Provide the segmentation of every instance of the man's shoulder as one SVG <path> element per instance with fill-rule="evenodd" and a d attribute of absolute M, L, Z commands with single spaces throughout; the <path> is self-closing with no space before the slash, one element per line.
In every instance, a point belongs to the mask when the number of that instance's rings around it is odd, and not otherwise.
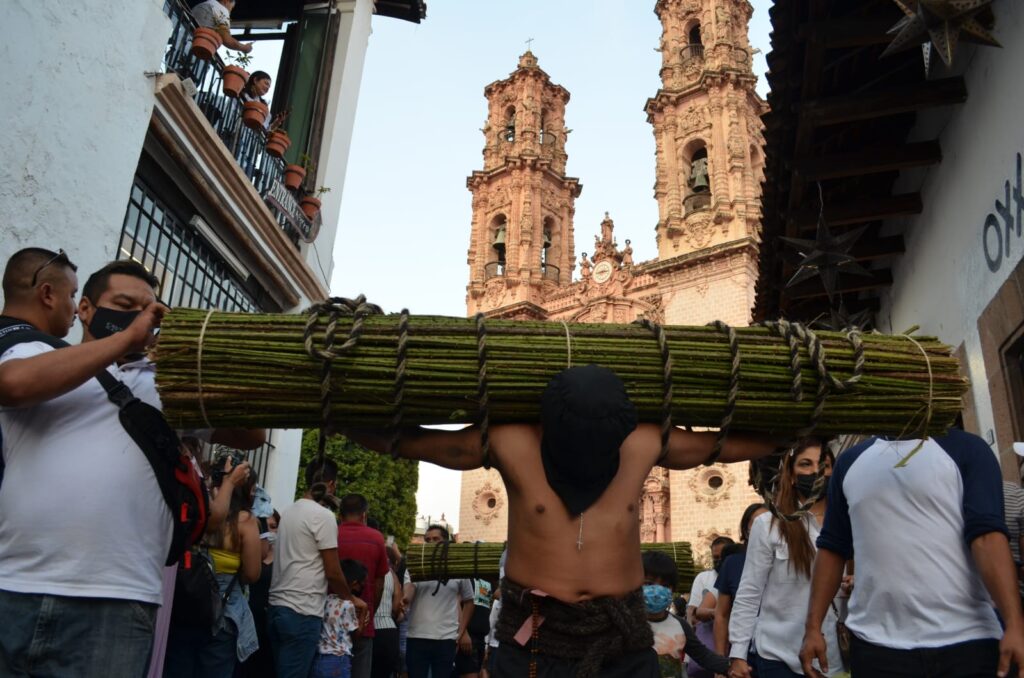
<path fill-rule="evenodd" d="M 41 341 L 28 341 L 8 347 L 0 356 L 0 363 L 10 360 L 27 358 L 31 357 L 55 350 L 55 348 Z"/>

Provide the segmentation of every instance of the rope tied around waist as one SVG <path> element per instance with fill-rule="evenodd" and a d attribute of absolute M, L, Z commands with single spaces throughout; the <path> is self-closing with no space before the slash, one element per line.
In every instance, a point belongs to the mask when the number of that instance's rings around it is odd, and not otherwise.
<path fill-rule="evenodd" d="M 546 656 L 578 662 L 576 676 L 582 678 L 598 676 L 604 660 L 652 647 L 653 635 L 647 620 L 642 596 L 638 590 L 620 598 L 605 597 L 569 604 L 550 597 L 535 596 L 530 591 L 506 578 L 502 583 L 502 612 L 498 622 L 497 633 L 501 643 L 517 644 L 513 637 L 522 625 L 533 620 L 532 636 L 529 650 L 533 657 Z M 537 623 L 538 616 L 543 616 L 543 626 Z"/>

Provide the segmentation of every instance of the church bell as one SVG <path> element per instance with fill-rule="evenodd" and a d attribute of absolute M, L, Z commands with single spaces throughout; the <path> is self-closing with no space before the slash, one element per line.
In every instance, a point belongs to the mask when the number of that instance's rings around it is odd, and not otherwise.
<path fill-rule="evenodd" d="M 550 231 L 544 231 L 543 236 L 543 247 L 546 249 L 551 247 L 552 243 Z"/>
<path fill-rule="evenodd" d="M 710 190 L 707 169 L 707 158 L 698 158 L 693 160 L 691 174 L 691 179 L 690 183 L 691 189 L 695 192 L 706 192 Z"/>

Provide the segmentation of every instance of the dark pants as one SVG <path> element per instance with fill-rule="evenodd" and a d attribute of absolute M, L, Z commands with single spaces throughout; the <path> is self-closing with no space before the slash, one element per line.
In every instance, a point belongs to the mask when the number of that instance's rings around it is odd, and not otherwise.
<path fill-rule="evenodd" d="M 352 678 L 370 678 L 373 654 L 374 637 L 367 638 L 361 636 L 352 638 L 353 644 L 351 662 L 351 674 Z"/>
<path fill-rule="evenodd" d="M 375 629 L 371 674 L 372 678 L 389 678 L 399 670 L 400 649 L 399 638 L 399 631 L 396 627 L 392 629 Z"/>
<path fill-rule="evenodd" d="M 782 661 L 765 659 L 755 654 L 750 656 L 750 662 L 754 675 L 758 678 L 800 678 L 803 674 L 793 672 L 786 663 Z"/>
<path fill-rule="evenodd" d="M 996 674 L 999 655 L 998 639 L 988 639 L 969 641 L 941 647 L 906 650 L 892 649 L 871 644 L 851 634 L 851 673 L 854 678 L 990 678 Z"/>
<path fill-rule="evenodd" d="M 438 640 L 414 638 L 407 638 L 406 658 L 409 678 L 447 678 L 452 672 L 456 650 L 456 640 Z"/>
<path fill-rule="evenodd" d="M 140 678 L 147 673 L 154 632 L 157 605 L 124 600 L 56 596 L 0 591 L 0 677 L 31 676 L 35 678 L 74 676 L 78 678 L 117 676 Z"/>
<path fill-rule="evenodd" d="M 602 666 L 599 674 L 600 678 L 660 678 L 661 674 L 657 656 L 653 648 L 643 650 L 609 658 Z M 492 676 L 496 678 L 521 678 L 530 674 L 530 667 L 532 656 L 530 651 L 504 642 L 497 648 L 491 648 L 496 654 Z M 576 675 L 576 666 L 578 662 L 559 659 L 543 655 L 537 655 L 537 678 L 564 678 Z"/>
<path fill-rule="evenodd" d="M 237 661 L 237 653 L 236 649 L 238 638 L 234 625 L 229 619 L 227 626 L 215 635 L 211 635 L 208 628 L 200 628 L 186 627 L 172 624 L 169 633 L 163 673 L 164 678 L 219 678 L 232 675 Z"/>
<path fill-rule="evenodd" d="M 321 616 L 302 615 L 287 607 L 281 606 L 272 606 L 267 610 L 268 634 L 270 638 L 277 678 L 306 678 L 310 672 L 317 652 L 322 622 Z"/>

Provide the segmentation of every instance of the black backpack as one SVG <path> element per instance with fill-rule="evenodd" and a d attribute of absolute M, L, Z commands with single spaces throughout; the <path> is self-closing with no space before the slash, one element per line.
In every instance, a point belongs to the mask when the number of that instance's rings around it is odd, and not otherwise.
<path fill-rule="evenodd" d="M 171 546 L 166 559 L 166 565 L 173 565 L 181 561 L 186 570 L 191 567 L 190 547 L 199 542 L 205 530 L 209 512 L 209 502 L 206 488 L 187 455 L 182 453 L 179 438 L 158 409 L 136 398 L 129 388 L 104 369 L 95 376 L 106 391 L 109 399 L 118 409 L 121 424 L 149 461 L 171 514 L 174 529 Z M 57 349 L 70 346 L 67 342 L 44 333 L 24 321 L 8 317 L 0 317 L 0 355 L 15 344 L 36 341 L 45 343 Z"/>

